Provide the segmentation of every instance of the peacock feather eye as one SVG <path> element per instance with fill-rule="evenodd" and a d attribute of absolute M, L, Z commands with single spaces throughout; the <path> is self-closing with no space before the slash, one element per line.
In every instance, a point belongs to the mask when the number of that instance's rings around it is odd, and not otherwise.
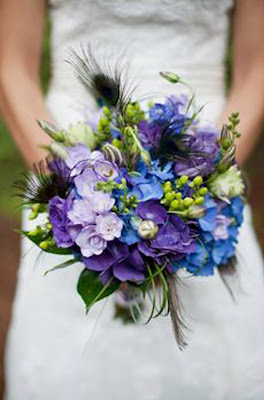
<path fill-rule="evenodd" d="M 95 56 L 89 45 L 87 48 L 82 47 L 77 51 L 72 48 L 66 61 L 72 65 L 77 78 L 83 86 L 93 97 L 100 107 L 105 106 L 115 108 L 118 113 L 123 113 L 127 105 L 131 100 L 133 90 L 129 85 L 126 77 L 127 69 L 119 59 L 115 64 L 111 58 L 111 63 L 105 58 L 99 61 Z"/>

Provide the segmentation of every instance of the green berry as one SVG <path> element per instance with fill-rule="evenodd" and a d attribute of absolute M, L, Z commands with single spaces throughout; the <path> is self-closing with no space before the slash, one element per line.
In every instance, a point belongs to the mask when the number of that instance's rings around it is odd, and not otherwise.
<path fill-rule="evenodd" d="M 172 187 L 172 185 L 170 181 L 166 181 L 164 185 L 166 187 Z"/>
<path fill-rule="evenodd" d="M 171 209 L 173 210 L 177 210 L 177 209 L 179 206 L 179 201 L 176 199 L 172 201 L 170 205 Z"/>
<path fill-rule="evenodd" d="M 167 186 L 169 185 L 165 186 L 164 185 L 163 191 L 165 194 L 168 193 L 170 193 L 172 190 L 171 186 Z"/>
<path fill-rule="evenodd" d="M 49 246 L 49 242 L 47 241 L 42 241 L 41 243 L 40 241 L 39 247 L 43 250 L 47 250 Z"/>
<path fill-rule="evenodd" d="M 173 192 L 170 192 L 165 194 L 165 199 L 170 202 L 171 201 L 174 199 L 174 195 Z"/>
<path fill-rule="evenodd" d="M 180 192 L 176 193 L 176 197 L 175 195 L 176 199 L 181 200 L 182 198 L 182 193 L 181 194 Z"/>
<path fill-rule="evenodd" d="M 193 180 L 193 184 L 199 186 L 203 183 L 203 178 L 200 176 L 196 176 Z"/>
<path fill-rule="evenodd" d="M 185 207 L 189 207 L 193 204 L 194 200 L 190 197 L 186 197 L 183 201 L 183 203 Z"/>
<path fill-rule="evenodd" d="M 39 232 L 35 229 L 36 230 L 29 231 L 28 234 L 30 236 L 37 236 Z"/>
<path fill-rule="evenodd" d="M 50 222 L 46 224 L 46 228 L 49 230 L 53 229 L 52 228 L 52 224 Z"/>
<path fill-rule="evenodd" d="M 32 210 L 29 215 L 29 220 L 33 220 L 37 218 L 38 214 L 38 213 Z"/>
<path fill-rule="evenodd" d="M 184 185 L 188 182 L 188 176 L 184 175 L 182 177 L 181 175 L 180 182 L 183 186 Z"/>
<path fill-rule="evenodd" d="M 209 190 L 205 187 L 203 187 L 199 189 L 199 194 L 202 196 L 206 195 L 208 191 Z"/>
<path fill-rule="evenodd" d="M 205 200 L 204 197 L 200 196 L 201 197 L 197 197 L 195 200 L 195 204 L 198 205 L 202 205 L 203 204 Z"/>
<path fill-rule="evenodd" d="M 103 112 L 105 116 L 110 117 L 111 115 L 111 113 L 108 107 L 104 106 L 103 108 Z"/>

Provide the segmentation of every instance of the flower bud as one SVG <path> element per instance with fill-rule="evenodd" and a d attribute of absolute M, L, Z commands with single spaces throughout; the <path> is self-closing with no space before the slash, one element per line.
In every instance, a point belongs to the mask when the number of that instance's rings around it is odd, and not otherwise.
<path fill-rule="evenodd" d="M 227 125 L 224 125 L 222 129 L 220 141 L 221 142 L 221 146 L 225 149 L 227 149 L 233 144 L 234 140 L 234 136 L 232 132 L 228 129 Z"/>
<path fill-rule="evenodd" d="M 223 157 L 220 164 L 220 169 L 222 166 L 225 167 L 227 169 L 233 162 L 235 158 L 236 148 L 235 144 L 234 146 L 233 144 L 227 151 Z"/>
<path fill-rule="evenodd" d="M 180 182 L 183 186 L 184 185 L 188 182 L 188 176 L 187 175 L 183 175 L 182 177 L 181 175 Z"/>
<path fill-rule="evenodd" d="M 204 215 L 205 211 L 205 208 L 201 206 L 195 205 L 194 205 L 188 209 L 187 213 L 187 217 L 193 219 L 200 218 Z"/>
<path fill-rule="evenodd" d="M 119 149 L 113 145 L 109 143 L 106 143 L 102 148 L 102 150 L 104 154 L 106 159 L 112 163 L 114 163 L 118 165 L 119 166 L 123 165 L 123 158 L 121 153 Z"/>
<path fill-rule="evenodd" d="M 158 232 L 158 226 L 151 220 L 144 220 L 142 221 L 141 221 L 138 227 L 138 232 L 139 236 L 143 239 L 153 239 L 156 235 Z"/>
<path fill-rule="evenodd" d="M 181 80 L 180 76 L 175 73 L 171 72 L 160 72 L 160 76 L 167 80 L 168 82 L 173 83 L 179 83 Z"/>
<path fill-rule="evenodd" d="M 183 203 L 185 207 L 189 207 L 193 204 L 194 200 L 190 197 L 186 197 L 185 199 L 184 197 Z"/>
<path fill-rule="evenodd" d="M 196 176 L 193 180 L 193 184 L 199 186 L 203 183 L 203 178 L 200 176 Z"/>
<path fill-rule="evenodd" d="M 200 196 L 195 199 L 195 204 L 198 205 L 202 205 L 203 204 L 205 200 L 203 196 Z"/>
<path fill-rule="evenodd" d="M 49 246 L 49 242 L 47 241 L 42 241 L 41 243 L 40 241 L 39 247 L 43 250 L 47 250 Z"/>
<path fill-rule="evenodd" d="M 54 140 L 58 142 L 64 142 L 64 141 L 66 138 L 65 133 L 54 126 L 54 125 L 42 120 L 37 120 L 38 124 L 42 130 L 43 130 Z"/>
<path fill-rule="evenodd" d="M 179 200 L 176 199 L 172 201 L 170 205 L 170 208 L 173 210 L 177 210 L 179 206 L 180 202 L 179 204 Z"/>

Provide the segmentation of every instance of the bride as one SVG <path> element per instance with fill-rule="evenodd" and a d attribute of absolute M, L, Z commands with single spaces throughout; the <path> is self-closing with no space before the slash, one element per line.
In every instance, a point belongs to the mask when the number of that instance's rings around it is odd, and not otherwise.
<path fill-rule="evenodd" d="M 264 292 L 262 257 L 252 228 L 250 208 L 247 208 L 238 246 L 238 276 L 240 289 L 234 303 L 217 273 L 212 277 L 183 277 L 184 284 L 181 289 L 181 297 L 190 329 L 188 336 L 189 346 L 182 352 L 176 347 L 169 319 L 160 317 L 146 326 L 124 325 L 119 319 L 113 319 L 114 303 L 113 299 L 99 302 L 86 317 L 82 302 L 76 293 L 75 287 L 81 266 L 51 274 L 44 278 L 42 272 L 63 260 L 49 255 L 37 260 L 38 250 L 26 241 L 22 241 L 22 257 L 6 354 L 6 400 L 88 399 L 165 400 L 185 399 L 208 400 L 262 400 L 264 396 Z M 198 102 L 207 104 L 203 117 L 218 123 L 224 122 L 231 111 L 240 110 L 242 136 L 238 144 L 238 161 L 242 165 L 250 155 L 262 128 L 264 113 L 264 0 L 237 0 L 234 5 L 232 0 L 84 0 L 51 0 L 48 4 L 43 0 L 1 0 L 0 64 L 1 106 L 4 117 L 16 142 L 29 166 L 43 157 L 44 153 L 40 146 L 47 144 L 48 140 L 36 125 L 36 118 L 51 121 L 66 127 L 70 122 L 84 120 L 95 106 L 90 98 L 86 98 L 75 79 L 71 68 L 64 60 L 69 48 L 81 42 L 101 43 L 101 48 L 116 57 L 125 43 L 127 58 L 132 64 L 132 73 L 141 84 L 136 94 L 168 93 L 175 89 L 157 76 L 160 70 L 175 71 L 195 89 Z M 52 80 L 47 98 L 43 100 L 39 80 L 39 68 L 46 6 L 50 9 L 52 25 Z M 233 7 L 233 69 L 231 90 L 226 100 L 224 86 L 224 61 L 230 11 Z M 30 228 L 24 213 L 24 227 Z"/>

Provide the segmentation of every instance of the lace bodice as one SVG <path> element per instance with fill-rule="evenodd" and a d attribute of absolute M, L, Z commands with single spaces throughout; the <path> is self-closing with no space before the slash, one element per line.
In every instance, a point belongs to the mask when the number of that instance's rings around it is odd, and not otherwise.
<path fill-rule="evenodd" d="M 181 75 L 196 91 L 201 102 L 214 103 L 214 107 L 207 112 L 213 119 L 219 111 L 224 95 L 224 61 L 228 20 L 228 14 L 232 6 L 232 0 L 126 0 L 50 0 L 52 27 L 52 49 L 53 77 L 50 92 L 48 98 L 48 105 L 56 118 L 60 123 L 67 124 L 73 119 L 82 119 L 86 109 L 93 107 L 90 99 L 86 99 L 74 76 L 71 68 L 65 61 L 67 50 L 71 47 L 80 44 L 92 43 L 96 49 L 99 45 L 103 53 L 107 53 L 110 60 L 116 61 L 118 55 L 123 54 L 131 65 L 130 72 L 133 77 L 139 84 L 138 94 L 170 93 L 175 89 L 159 78 L 158 73 L 162 70 L 171 70 Z M 66 112 L 69 108 L 70 113 Z"/>

